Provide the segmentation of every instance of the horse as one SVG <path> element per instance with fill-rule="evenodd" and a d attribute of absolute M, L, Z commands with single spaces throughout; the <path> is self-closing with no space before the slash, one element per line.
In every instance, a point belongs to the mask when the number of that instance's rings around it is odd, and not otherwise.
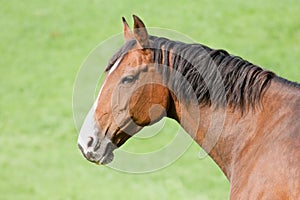
<path fill-rule="evenodd" d="M 176 120 L 209 155 L 217 164 L 230 182 L 230 199 L 300 199 L 300 84 L 279 77 L 275 74 L 237 56 L 232 55 L 224 50 L 216 50 L 200 44 L 189 44 L 160 37 L 149 35 L 146 27 L 140 18 L 133 14 L 134 26 L 133 31 L 122 17 L 125 43 L 111 58 L 106 68 L 106 77 L 95 102 L 87 115 L 80 132 L 78 140 L 78 146 L 86 159 L 95 163 L 105 165 L 113 160 L 113 152 L 144 127 L 155 123 L 166 117 Z"/>

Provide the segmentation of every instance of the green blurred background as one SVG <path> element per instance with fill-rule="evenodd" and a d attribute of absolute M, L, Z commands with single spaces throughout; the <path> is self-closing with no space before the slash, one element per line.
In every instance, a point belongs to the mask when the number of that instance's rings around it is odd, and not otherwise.
<path fill-rule="evenodd" d="M 229 199 L 229 182 L 210 158 L 198 159 L 200 148 L 194 143 L 183 156 L 170 166 L 154 173 L 136 175 L 119 172 L 106 167 L 99 167 L 84 160 L 77 148 L 77 131 L 74 125 L 72 110 L 72 96 L 73 84 L 81 64 L 92 49 L 103 40 L 122 31 L 121 17 L 125 16 L 131 25 L 131 15 L 136 14 L 142 18 L 147 26 L 167 28 L 184 33 L 200 43 L 216 48 L 223 48 L 252 62 L 275 72 L 279 75 L 294 81 L 300 81 L 300 69 L 298 60 L 300 55 L 300 1 L 296 0 L 237 1 L 233 0 L 169 1 L 143 1 L 133 0 L 119 1 L 115 0 L 107 1 L 88 0 L 84 1 L 58 0 L 47 1 L 33 0 L 1 0 L 0 35 L 0 80 L 1 84 L 0 95 L 0 200 L 15 199 L 135 199 Z"/>

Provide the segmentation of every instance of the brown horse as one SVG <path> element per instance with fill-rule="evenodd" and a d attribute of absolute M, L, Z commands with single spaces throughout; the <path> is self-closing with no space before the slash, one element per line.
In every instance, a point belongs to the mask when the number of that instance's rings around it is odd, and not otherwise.
<path fill-rule="evenodd" d="M 112 57 L 106 70 L 107 76 L 101 88 L 97 99 L 85 120 L 78 139 L 78 144 L 83 154 L 88 160 L 100 164 L 106 164 L 113 160 L 113 150 L 119 147 L 127 140 L 145 126 L 153 124 L 165 116 L 175 119 L 192 137 L 197 143 L 205 149 L 222 170 L 230 182 L 231 186 L 231 199 L 300 199 L 300 85 L 281 78 L 271 72 L 267 71 L 240 58 L 229 54 L 223 50 L 214 50 L 201 44 L 187 44 L 149 35 L 143 23 L 138 17 L 134 16 L 134 28 L 132 32 L 123 17 L 125 43 L 117 53 Z"/>

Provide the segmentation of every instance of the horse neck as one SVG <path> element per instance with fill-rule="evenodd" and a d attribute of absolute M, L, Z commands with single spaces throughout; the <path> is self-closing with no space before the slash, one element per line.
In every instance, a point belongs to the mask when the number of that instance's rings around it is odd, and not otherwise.
<path fill-rule="evenodd" d="M 261 100 L 261 106 L 255 110 L 251 110 L 243 114 L 239 109 L 235 109 L 227 107 L 225 108 L 213 109 L 208 106 L 198 106 L 199 113 L 199 117 L 194 117 L 195 110 L 192 110 L 190 104 L 184 101 L 179 102 L 174 94 L 170 94 L 170 105 L 168 115 L 179 122 L 182 126 L 191 136 L 212 158 L 216 162 L 230 181 L 241 170 L 247 159 L 252 159 L 253 154 L 249 153 L 256 147 L 265 143 L 264 139 L 270 137 L 268 134 L 272 133 L 272 137 L 276 139 L 276 134 L 280 134 L 280 131 L 273 131 L 279 119 L 283 118 L 288 119 L 287 114 L 289 109 L 285 110 L 281 109 L 280 113 L 278 113 L 279 108 L 285 108 L 289 107 L 295 110 L 300 107 L 300 90 L 295 88 L 291 88 L 277 80 L 273 79 L 269 87 L 265 92 Z M 183 118 L 185 122 L 182 124 Z M 290 101 L 290 104 L 285 103 Z"/>

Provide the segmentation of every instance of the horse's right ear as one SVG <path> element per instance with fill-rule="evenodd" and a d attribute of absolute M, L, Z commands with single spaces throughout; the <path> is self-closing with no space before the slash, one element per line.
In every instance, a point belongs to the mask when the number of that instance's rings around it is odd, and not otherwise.
<path fill-rule="evenodd" d="M 135 15 L 133 15 L 134 23 L 134 35 L 136 40 L 141 48 L 145 48 L 149 46 L 148 34 L 145 26 L 141 19 Z"/>
<path fill-rule="evenodd" d="M 134 35 L 129 26 L 124 17 L 122 17 L 123 25 L 123 33 L 125 41 L 136 39 L 134 37 Z"/>

